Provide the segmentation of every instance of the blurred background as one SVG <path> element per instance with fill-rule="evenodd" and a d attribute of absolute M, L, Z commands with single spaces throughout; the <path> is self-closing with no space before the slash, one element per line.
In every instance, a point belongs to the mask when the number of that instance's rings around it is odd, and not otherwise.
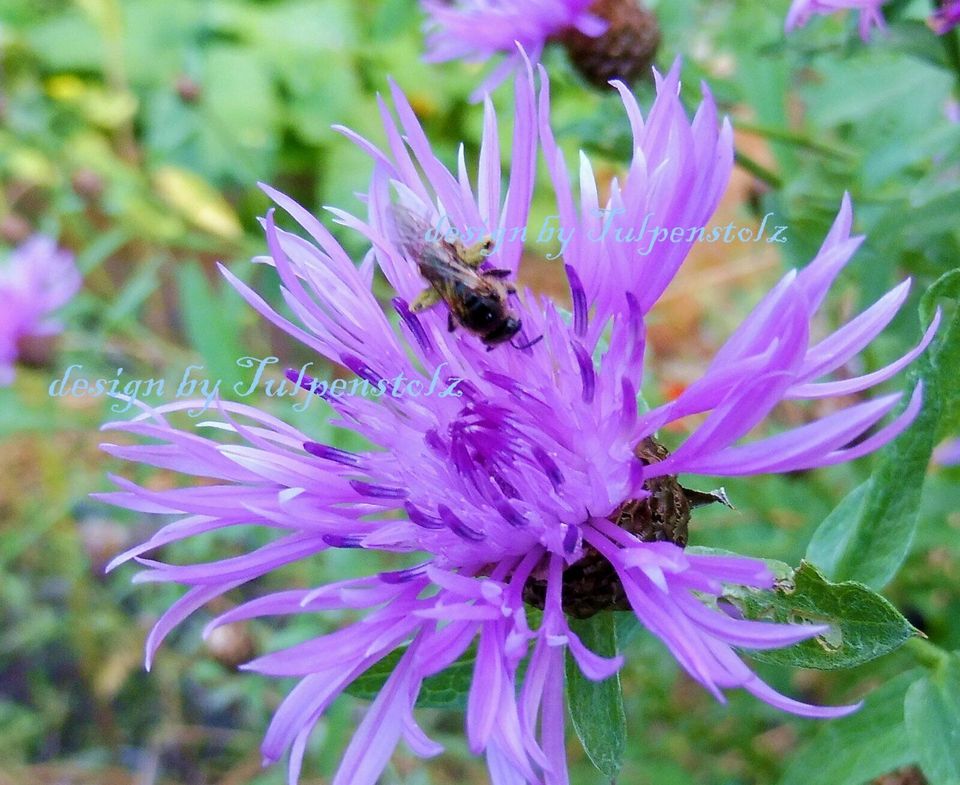
<path fill-rule="evenodd" d="M 142 670 L 143 640 L 153 621 L 178 595 L 169 586 L 132 587 L 130 566 L 105 576 L 103 567 L 118 552 L 146 538 L 159 523 L 92 502 L 87 494 L 108 489 L 107 473 L 121 468 L 98 450 L 100 424 L 120 417 L 103 398 L 49 397 L 49 384 L 75 363 L 87 378 L 178 378 L 190 363 L 227 385 L 241 379 L 236 357 L 277 355 L 287 368 L 315 359 L 256 316 L 218 276 L 217 260 L 276 302 L 278 287 L 272 271 L 247 262 L 266 248 L 256 219 L 268 206 L 255 183 L 267 181 L 318 212 L 328 204 L 355 211 L 370 174 L 369 159 L 329 127 L 337 122 L 382 143 L 375 98 L 391 74 L 407 92 L 438 153 L 453 165 L 460 142 L 476 160 L 483 110 L 466 101 L 485 69 L 457 63 L 436 67 L 422 63 L 422 15 L 411 0 L 2 0 L 0 30 L 0 254 L 35 232 L 48 233 L 77 254 L 84 289 L 65 311 L 66 332 L 25 359 L 11 388 L 0 388 L 0 785 L 280 785 L 284 768 L 260 769 L 259 738 L 289 684 L 235 672 L 250 657 L 318 633 L 316 618 L 231 625 L 203 643 L 201 612 L 170 637 L 149 675 Z M 908 274 L 916 279 L 912 303 L 850 373 L 880 368 L 918 340 L 917 293 L 960 260 L 960 140 L 955 38 L 946 47 L 924 26 L 925 2 L 889 3 L 890 35 L 867 46 L 854 34 L 854 19 L 824 18 L 784 40 L 785 0 L 662 0 L 650 3 L 664 31 L 659 68 L 683 56 L 684 99 L 694 108 L 704 79 L 736 127 L 739 165 L 714 223 L 757 226 L 767 212 L 787 228 L 787 244 L 699 245 L 653 316 L 648 399 L 669 399 L 699 375 L 716 348 L 782 271 L 812 258 L 848 190 L 867 241 L 834 290 L 821 326 L 824 331 L 853 315 Z M 642 634 L 632 640 L 623 676 L 630 741 L 621 783 L 729 785 L 806 782 L 809 738 L 831 729 L 783 715 L 739 693 L 724 707 L 683 676 L 658 644 Z M 698 510 L 690 542 L 798 563 L 815 526 L 870 470 L 870 460 L 828 470 L 725 483 L 737 510 Z M 932 468 L 912 557 L 887 594 L 932 641 L 949 650 L 960 646 L 960 471 Z M 628 126 L 613 91 L 593 91 L 574 73 L 562 50 L 545 54 L 553 83 L 555 129 L 569 154 L 584 147 L 606 179 L 621 174 L 631 152 Z M 827 674 L 756 665 L 772 683 L 806 699 L 836 704 L 882 685 L 891 695 L 906 687 L 891 677 L 914 666 L 909 654 L 900 651 L 855 671 Z M 485 766 L 466 751 L 460 713 L 429 710 L 424 727 L 448 746 L 448 754 L 426 763 L 399 752 L 382 782 L 415 785 L 486 782 Z M 304 769 L 303 785 L 328 782 L 363 701 L 344 696 L 317 728 Z M 343 551 L 265 577 L 257 591 L 311 585 L 381 568 L 372 555 Z M 345 438 L 330 429 L 319 403 L 297 414 L 286 400 L 265 399 L 259 403 L 321 441 Z M 532 243 L 522 276 L 532 288 L 564 296 L 562 269 Z M 232 532 L 171 548 L 174 560 L 204 561 L 249 547 Z M 572 782 L 603 782 L 571 738 Z M 546 186 L 537 194 L 531 225 L 555 211 Z M 358 238 L 327 221 L 350 252 L 363 253 Z M 178 480 L 156 471 L 133 479 L 162 488 Z M 504 127 L 509 126 L 511 89 L 495 94 Z M 920 783 L 917 771 L 901 770 L 883 783 Z M 781 409 L 781 423 L 803 422 L 810 410 Z M 653 98 L 651 85 L 635 88 L 645 108 Z"/>

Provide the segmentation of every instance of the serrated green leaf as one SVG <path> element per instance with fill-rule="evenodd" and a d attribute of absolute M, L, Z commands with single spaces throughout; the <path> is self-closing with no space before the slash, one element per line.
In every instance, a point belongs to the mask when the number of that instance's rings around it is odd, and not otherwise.
<path fill-rule="evenodd" d="M 575 730 L 590 760 L 599 771 L 612 780 L 620 770 L 626 742 L 626 722 L 619 673 L 601 682 L 591 681 L 585 677 L 568 651 L 566 662 L 566 691 L 569 710 Z M 588 648 L 600 655 L 611 657 L 617 654 L 616 622 L 613 613 L 601 613 L 584 620 L 570 620 L 570 626 Z"/>
<path fill-rule="evenodd" d="M 824 723 L 808 745 L 794 756 L 779 785 L 862 785 L 874 778 L 914 762 L 915 758 L 908 741 L 904 722 L 903 699 L 909 687 L 917 677 L 918 671 L 914 670 L 899 675 L 867 696 L 861 709 L 850 716 Z"/>
<path fill-rule="evenodd" d="M 907 691 L 904 706 L 904 715 L 908 737 L 919 764 L 930 785 L 960 785 L 960 658 L 954 655 L 940 668 L 932 674 L 917 681 Z"/>
<path fill-rule="evenodd" d="M 918 360 L 911 379 L 924 382 L 923 407 L 913 424 L 882 451 L 878 465 L 862 491 L 862 502 L 856 510 L 856 496 L 849 495 L 822 524 L 813 537 L 810 554 L 832 579 L 859 581 L 875 589 L 882 588 L 896 573 L 908 553 L 915 531 L 924 478 L 933 448 L 945 423 L 954 423 L 960 400 L 960 308 L 948 324 L 940 328 L 940 334 L 933 347 Z M 925 294 L 921 308 L 921 317 L 925 325 L 929 321 L 933 302 L 939 297 L 957 298 L 960 293 L 960 269 L 942 276 Z"/>
<path fill-rule="evenodd" d="M 738 590 L 729 596 L 748 619 L 776 621 L 780 623 L 797 622 L 829 624 L 832 629 L 824 635 L 781 649 L 745 652 L 752 658 L 777 664 L 820 669 L 837 669 L 853 667 L 881 656 L 899 647 L 915 633 L 913 627 L 888 601 L 865 586 L 856 582 L 830 583 L 810 563 L 802 562 L 790 581 L 779 583 L 775 591 Z"/>

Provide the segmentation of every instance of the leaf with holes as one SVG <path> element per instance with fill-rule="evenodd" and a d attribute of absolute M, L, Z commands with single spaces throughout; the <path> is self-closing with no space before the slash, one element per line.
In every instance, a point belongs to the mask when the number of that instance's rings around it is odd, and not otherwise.
<path fill-rule="evenodd" d="M 865 586 L 856 582 L 831 583 L 809 563 L 802 562 L 791 578 L 778 581 L 776 589 L 772 591 L 745 589 L 732 590 L 724 596 L 749 619 L 782 623 L 829 624 L 831 629 L 824 635 L 781 649 L 759 651 L 749 650 L 744 653 L 757 660 L 797 667 L 824 669 L 849 668 L 877 658 L 894 650 L 915 634 L 914 628 L 888 601 Z"/>

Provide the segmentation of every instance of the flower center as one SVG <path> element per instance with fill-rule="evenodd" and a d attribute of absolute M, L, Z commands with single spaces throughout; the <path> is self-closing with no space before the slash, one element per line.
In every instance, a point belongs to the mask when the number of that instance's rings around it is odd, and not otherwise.
<path fill-rule="evenodd" d="M 645 498 L 626 500 L 607 518 L 619 527 L 635 535 L 643 542 L 671 542 L 681 547 L 687 544 L 691 508 L 712 501 L 724 501 L 722 494 L 710 495 L 684 489 L 674 476 L 661 476 L 645 482 L 643 488 L 651 494 Z M 582 620 L 602 611 L 629 610 L 630 606 L 622 585 L 614 569 L 606 559 L 590 545 L 585 544 L 582 558 L 563 571 L 562 606 L 565 614 Z M 661 462 L 668 454 L 666 448 L 649 436 L 638 444 L 634 452 L 644 465 Z M 546 580 L 531 578 L 524 587 L 523 598 L 526 603 L 541 609 L 545 606 Z"/>
<path fill-rule="evenodd" d="M 661 33 L 657 18 L 650 10 L 636 0 L 595 0 L 589 11 L 609 23 L 606 32 L 594 38 L 574 28 L 566 29 L 555 38 L 566 47 L 570 59 L 587 81 L 600 88 L 607 88 L 610 79 L 619 79 L 631 84 L 642 78 L 649 78 L 652 65 L 661 40 Z"/>

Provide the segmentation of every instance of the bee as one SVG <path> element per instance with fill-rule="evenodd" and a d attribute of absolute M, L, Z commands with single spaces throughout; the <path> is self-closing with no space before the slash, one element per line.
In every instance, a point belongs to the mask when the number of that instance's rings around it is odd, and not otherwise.
<path fill-rule="evenodd" d="M 503 280 L 511 274 L 510 270 L 500 269 L 480 270 L 481 266 L 494 248 L 493 240 L 488 238 L 472 246 L 466 246 L 459 240 L 452 242 L 440 237 L 434 240 L 428 239 L 436 234 L 424 219 L 405 208 L 394 206 L 392 211 L 395 239 L 404 255 L 417 263 L 420 273 L 429 285 L 411 305 L 411 311 L 418 314 L 442 302 L 448 307 L 448 328 L 452 333 L 458 324 L 479 337 L 489 350 L 502 343 L 509 341 L 520 332 L 523 323 L 509 305 L 508 297 L 516 292 L 515 286 Z M 533 345 L 529 343 L 516 349 Z"/>

